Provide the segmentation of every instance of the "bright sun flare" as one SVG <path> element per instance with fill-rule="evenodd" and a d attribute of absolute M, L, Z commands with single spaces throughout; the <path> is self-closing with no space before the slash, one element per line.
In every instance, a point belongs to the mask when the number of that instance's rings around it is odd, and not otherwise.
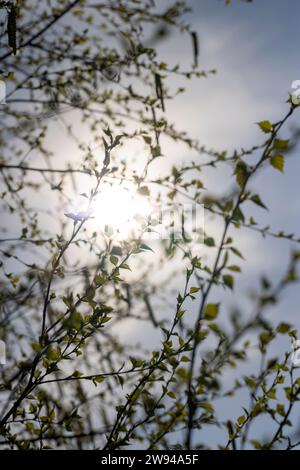
<path fill-rule="evenodd" d="M 133 234 L 138 237 L 141 233 L 143 223 L 151 215 L 152 209 L 150 203 L 146 197 L 139 194 L 134 187 L 128 183 L 120 185 L 112 185 L 108 183 L 103 183 L 100 190 L 92 204 L 91 208 L 90 215 L 94 222 L 92 225 L 96 225 L 96 228 L 103 231 L 108 227 L 118 234 L 123 238 L 128 237 Z M 68 216 L 72 218 L 72 213 L 76 218 L 76 214 L 85 214 L 86 208 L 86 198 L 81 197 L 72 203 L 71 212 Z"/>
<path fill-rule="evenodd" d="M 146 219 L 151 213 L 151 206 L 147 198 L 138 194 L 134 188 L 129 186 L 113 185 L 106 184 L 102 189 L 98 195 L 94 210 L 94 215 L 100 223 L 102 228 L 107 224 L 122 235 L 126 235 L 135 230 L 140 226 L 139 219 L 142 218 Z"/>

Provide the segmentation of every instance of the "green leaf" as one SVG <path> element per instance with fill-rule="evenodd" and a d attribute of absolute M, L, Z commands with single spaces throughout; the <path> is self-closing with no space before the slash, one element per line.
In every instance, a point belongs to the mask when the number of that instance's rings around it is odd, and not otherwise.
<path fill-rule="evenodd" d="M 57 259 L 58 258 L 57 254 L 54 254 L 51 262 L 52 268 L 56 267 Z"/>
<path fill-rule="evenodd" d="M 300 387 L 300 377 L 299 377 L 295 380 L 295 384 Z"/>
<path fill-rule="evenodd" d="M 40 343 L 35 342 L 31 343 L 31 345 L 32 349 L 36 352 L 39 352 L 41 350 L 41 346 Z"/>
<path fill-rule="evenodd" d="M 286 397 L 289 401 L 291 401 L 293 397 L 293 393 L 292 393 L 293 391 L 291 387 L 285 387 L 284 389 Z"/>
<path fill-rule="evenodd" d="M 133 368 L 135 368 L 143 366 L 144 362 L 142 359 L 140 359 L 130 356 L 129 358 L 132 364 Z"/>
<path fill-rule="evenodd" d="M 232 247 L 230 248 L 231 250 L 234 254 L 242 259 L 245 259 L 239 250 L 235 247 Z"/>
<path fill-rule="evenodd" d="M 30 403 L 29 407 L 29 411 L 30 413 L 34 413 L 37 409 L 37 406 L 35 404 L 31 403 Z"/>
<path fill-rule="evenodd" d="M 219 312 L 219 305 L 218 303 L 216 304 L 207 304 L 204 311 L 204 318 L 208 320 L 212 320 L 216 318 Z"/>
<path fill-rule="evenodd" d="M 266 206 L 261 200 L 260 196 L 257 194 L 252 196 L 251 195 L 250 199 L 252 202 L 261 207 L 267 210 L 269 209 Z"/>
<path fill-rule="evenodd" d="M 69 308 L 73 307 L 72 306 L 72 303 L 70 299 L 67 297 L 63 297 L 62 299 L 65 305 Z"/>
<path fill-rule="evenodd" d="M 82 373 L 80 371 L 76 370 L 72 373 L 72 377 L 78 378 L 82 376 Z"/>
<path fill-rule="evenodd" d="M 232 275 L 226 275 L 228 274 L 224 275 L 223 276 L 223 281 L 225 285 L 231 289 L 233 289 L 234 283 L 234 279 Z"/>
<path fill-rule="evenodd" d="M 263 346 L 267 345 L 271 340 L 272 342 L 273 337 L 273 333 L 267 331 L 262 333 L 259 336 L 260 341 L 262 346 Z"/>
<path fill-rule="evenodd" d="M 183 310 L 179 311 L 176 315 L 176 319 L 178 320 L 182 318 L 185 313 L 185 310 Z"/>
<path fill-rule="evenodd" d="M 236 207 L 236 208 L 233 213 L 232 218 L 233 220 L 237 222 L 241 222 L 244 223 L 245 221 L 245 217 L 240 207 Z"/>
<path fill-rule="evenodd" d="M 151 137 L 146 135 L 144 135 L 142 136 L 145 142 L 150 145 L 152 141 Z"/>
<path fill-rule="evenodd" d="M 197 293 L 200 289 L 201 288 L 195 287 L 191 287 L 190 290 L 190 294 Z"/>
<path fill-rule="evenodd" d="M 230 265 L 232 266 L 227 266 L 227 269 L 234 272 L 241 272 L 241 268 L 239 266 L 235 265 Z"/>
<path fill-rule="evenodd" d="M 261 130 L 265 133 L 270 133 L 272 130 L 272 123 L 270 121 L 266 120 L 262 121 L 257 123 Z"/>
<path fill-rule="evenodd" d="M 276 409 L 277 413 L 282 416 L 284 417 L 285 415 L 285 409 L 284 405 L 280 404 L 277 404 Z"/>
<path fill-rule="evenodd" d="M 214 411 L 214 409 L 211 403 L 207 402 L 203 402 L 198 405 L 205 410 L 210 413 L 213 413 Z"/>
<path fill-rule="evenodd" d="M 104 283 L 106 279 L 105 277 L 98 274 L 98 275 L 95 276 L 95 282 L 97 286 L 98 287 L 103 284 L 104 284 Z"/>
<path fill-rule="evenodd" d="M 112 264 L 116 266 L 118 263 L 118 258 L 116 256 L 112 255 L 111 257 L 110 255 L 110 260 Z"/>
<path fill-rule="evenodd" d="M 215 243 L 214 238 L 210 237 L 205 237 L 204 242 L 205 245 L 210 247 L 214 247 L 215 245 Z"/>
<path fill-rule="evenodd" d="M 260 442 L 257 440 L 253 439 L 250 441 L 251 443 L 254 447 L 254 448 L 258 450 L 262 448 L 260 447 L 262 447 Z"/>
<path fill-rule="evenodd" d="M 56 361 L 60 358 L 61 354 L 61 351 L 59 346 L 55 347 L 48 347 L 47 352 L 46 350 L 46 355 L 47 359 L 51 360 Z"/>
<path fill-rule="evenodd" d="M 246 181 L 248 176 L 248 172 L 246 163 L 242 160 L 240 158 L 237 162 L 234 173 L 236 177 L 236 180 L 238 184 L 241 188 L 243 187 Z"/>
<path fill-rule="evenodd" d="M 271 166 L 281 172 L 284 172 L 285 160 L 284 156 L 280 154 L 276 154 L 278 155 L 275 155 L 270 158 L 270 162 Z"/>
<path fill-rule="evenodd" d="M 122 263 L 120 267 L 122 269 L 126 269 L 131 271 L 131 270 L 130 266 L 126 263 Z"/>
<path fill-rule="evenodd" d="M 151 148 L 151 154 L 153 158 L 157 158 L 157 157 L 161 156 L 161 148 L 158 144 L 157 146 Z"/>
<path fill-rule="evenodd" d="M 139 193 L 140 194 L 144 196 L 149 196 L 150 194 L 149 188 L 146 186 L 141 186 L 138 191 Z"/>
<path fill-rule="evenodd" d="M 105 376 L 99 375 L 95 376 L 93 379 L 96 383 L 100 383 L 104 381 L 105 380 Z"/>
<path fill-rule="evenodd" d="M 112 247 L 111 251 L 111 255 L 120 256 L 122 255 L 122 248 L 120 246 L 116 246 L 116 245 Z"/>
<path fill-rule="evenodd" d="M 249 387 L 254 390 L 254 388 L 255 390 L 257 385 L 256 382 L 249 376 L 245 376 L 244 378 L 245 384 Z"/>
<path fill-rule="evenodd" d="M 105 380 L 105 376 L 97 375 L 98 376 L 94 376 L 92 379 L 92 381 L 96 387 L 99 383 L 101 383 Z"/>
<path fill-rule="evenodd" d="M 141 243 L 140 245 L 140 249 L 148 251 L 152 251 L 153 252 L 152 248 L 151 248 L 147 245 L 145 243 Z"/>
<path fill-rule="evenodd" d="M 185 356 L 182 356 L 180 362 L 190 362 L 191 361 L 189 357 Z"/>
<path fill-rule="evenodd" d="M 289 140 L 275 139 L 273 146 L 273 148 L 278 150 L 283 151 L 288 149 Z"/>
<path fill-rule="evenodd" d="M 6 76 L 2 76 L 2 79 L 7 80 L 13 79 L 15 75 L 16 74 L 12 71 L 8 72 Z M 0 4 L 0 9 L 1 7 L 1 2 Z"/>
<path fill-rule="evenodd" d="M 268 391 L 267 396 L 268 398 L 272 399 L 276 399 L 276 391 L 273 387 L 272 389 Z"/>
<path fill-rule="evenodd" d="M 288 323 L 286 323 L 283 322 L 279 324 L 277 328 L 277 332 L 281 334 L 287 334 L 291 327 Z"/>
<path fill-rule="evenodd" d="M 239 416 L 237 419 L 237 423 L 238 421 L 239 426 L 242 426 L 246 420 L 246 416 L 244 415 Z"/>

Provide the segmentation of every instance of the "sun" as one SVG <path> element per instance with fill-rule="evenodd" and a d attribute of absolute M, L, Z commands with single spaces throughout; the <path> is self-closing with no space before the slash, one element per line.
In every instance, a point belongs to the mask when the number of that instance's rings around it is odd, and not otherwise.
<path fill-rule="evenodd" d="M 103 182 L 97 193 L 89 203 L 88 193 L 82 193 L 77 197 L 68 203 L 63 214 L 77 223 L 86 220 L 90 220 L 90 229 L 104 232 L 113 231 L 117 237 L 123 239 L 133 237 L 140 238 L 142 232 L 150 218 L 153 210 L 148 197 L 140 194 L 133 183 L 123 181 L 119 184 Z"/>
<path fill-rule="evenodd" d="M 137 191 L 136 187 L 128 182 L 124 183 L 116 185 L 117 184 L 104 183 L 95 199 L 93 206 L 93 215 L 103 231 L 108 226 L 122 238 L 132 235 L 137 235 L 141 230 L 141 221 L 146 221 L 152 211 L 151 205 L 147 197 L 140 195 Z"/>

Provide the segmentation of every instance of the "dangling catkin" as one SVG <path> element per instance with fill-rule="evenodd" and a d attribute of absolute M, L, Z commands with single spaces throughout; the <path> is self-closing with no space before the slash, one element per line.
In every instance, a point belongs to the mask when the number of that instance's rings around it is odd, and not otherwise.
<path fill-rule="evenodd" d="M 14 6 L 12 5 L 10 10 L 8 14 L 8 23 L 7 27 L 8 39 L 8 44 L 13 50 L 14 55 L 16 55 L 17 48 L 16 45 L 16 10 Z"/>

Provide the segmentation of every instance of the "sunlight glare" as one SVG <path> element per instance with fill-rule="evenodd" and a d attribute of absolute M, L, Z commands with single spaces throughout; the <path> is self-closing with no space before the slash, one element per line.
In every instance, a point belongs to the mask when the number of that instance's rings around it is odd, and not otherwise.
<path fill-rule="evenodd" d="M 140 219 L 146 220 L 150 215 L 152 211 L 150 203 L 146 197 L 137 193 L 136 189 L 128 184 L 124 185 L 116 185 L 105 183 L 99 193 L 94 207 L 93 214 L 97 221 L 97 224 L 100 223 L 101 229 L 105 230 L 105 226 L 109 226 L 121 236 L 123 237 L 127 237 L 141 232 L 141 223 Z"/>

